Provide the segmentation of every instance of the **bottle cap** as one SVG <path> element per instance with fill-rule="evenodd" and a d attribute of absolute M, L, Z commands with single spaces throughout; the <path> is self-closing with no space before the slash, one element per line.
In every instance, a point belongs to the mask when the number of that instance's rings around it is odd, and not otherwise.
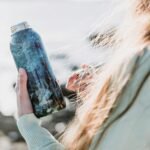
<path fill-rule="evenodd" d="M 21 23 L 20 23 L 11 27 L 11 33 L 13 34 L 20 31 L 30 28 L 29 24 L 27 22 L 23 22 Z"/>

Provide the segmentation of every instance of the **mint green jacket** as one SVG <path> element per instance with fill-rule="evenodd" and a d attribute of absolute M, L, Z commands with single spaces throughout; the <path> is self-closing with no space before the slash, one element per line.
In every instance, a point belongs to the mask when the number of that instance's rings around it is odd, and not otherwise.
<path fill-rule="evenodd" d="M 131 59 L 126 69 L 125 68 L 124 76 L 126 76 L 134 69 L 134 71 L 131 76 L 119 98 L 119 99 L 114 110 L 109 117 L 102 127 L 98 131 L 94 137 L 90 146 L 88 150 L 150 150 L 150 48 L 146 47 L 140 54 L 135 54 Z M 18 127 L 28 146 L 29 150 L 63 150 L 66 148 L 56 140 L 47 130 L 40 126 L 40 120 L 35 117 L 34 114 L 28 114 L 18 118 L 17 123 Z M 119 73 L 119 69 L 114 76 L 114 80 L 118 79 Z"/>

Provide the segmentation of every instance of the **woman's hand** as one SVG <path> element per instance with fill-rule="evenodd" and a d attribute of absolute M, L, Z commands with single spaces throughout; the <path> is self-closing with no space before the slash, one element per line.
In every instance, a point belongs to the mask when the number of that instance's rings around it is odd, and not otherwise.
<path fill-rule="evenodd" d="M 33 110 L 31 102 L 29 96 L 27 88 L 27 74 L 25 70 L 21 68 L 20 67 L 17 81 L 16 90 L 17 100 L 18 116 L 20 117 L 26 114 L 34 113 L 33 112 Z"/>
<path fill-rule="evenodd" d="M 90 79 L 92 79 L 92 75 L 93 76 L 91 72 L 89 71 L 91 67 L 88 65 L 85 64 L 81 66 L 82 69 L 75 72 L 70 76 L 67 82 L 66 87 L 67 89 L 75 92 L 79 91 L 83 91 L 87 86 L 89 82 Z"/>

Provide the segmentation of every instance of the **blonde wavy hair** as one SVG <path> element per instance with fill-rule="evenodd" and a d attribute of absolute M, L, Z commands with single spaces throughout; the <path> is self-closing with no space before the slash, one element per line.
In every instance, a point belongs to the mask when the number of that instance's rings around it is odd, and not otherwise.
<path fill-rule="evenodd" d="M 115 104 L 118 99 L 118 97 L 122 92 L 125 86 L 129 80 L 132 72 L 129 72 L 126 76 L 124 73 L 128 65 L 130 58 L 136 53 L 142 51 L 144 47 L 148 45 L 150 41 L 150 0 L 125 0 L 128 7 L 124 21 L 115 31 L 115 35 L 110 37 L 114 39 L 109 41 L 120 41 L 115 43 L 115 50 L 111 60 L 105 65 L 101 69 L 99 74 L 94 77 L 94 84 L 91 85 L 90 90 L 91 92 L 87 94 L 88 96 L 83 97 L 84 100 L 82 104 L 79 105 L 74 118 L 68 126 L 64 133 L 60 138 L 61 143 L 64 145 L 67 150 L 88 150 L 93 138 L 97 131 L 101 129 L 103 125 L 109 117 L 111 112 L 115 109 Z M 117 78 L 114 77 L 117 73 Z"/>

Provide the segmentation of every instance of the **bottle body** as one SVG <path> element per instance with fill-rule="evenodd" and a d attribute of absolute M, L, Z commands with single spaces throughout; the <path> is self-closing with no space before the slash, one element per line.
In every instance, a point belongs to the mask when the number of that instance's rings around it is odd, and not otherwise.
<path fill-rule="evenodd" d="M 27 86 L 29 94 L 32 104 L 34 112 L 37 117 L 42 117 L 57 111 L 61 109 L 65 108 L 65 103 L 63 95 L 55 77 L 51 67 L 40 37 L 37 33 L 30 28 L 28 28 L 12 34 L 12 37 L 10 45 L 11 52 L 15 61 L 17 68 L 17 69 L 22 68 L 23 68 L 27 71 L 28 79 Z"/>

